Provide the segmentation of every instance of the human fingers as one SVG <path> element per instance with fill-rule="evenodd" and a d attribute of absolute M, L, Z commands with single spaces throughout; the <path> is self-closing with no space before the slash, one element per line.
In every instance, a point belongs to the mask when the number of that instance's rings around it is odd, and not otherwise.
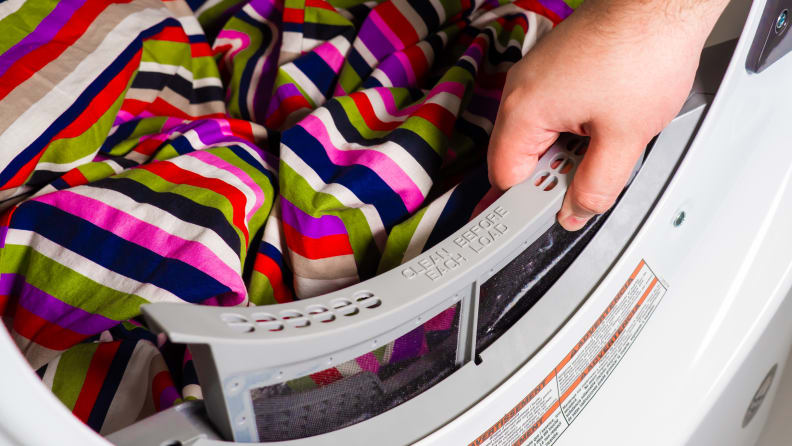
<path fill-rule="evenodd" d="M 558 136 L 557 132 L 546 130 L 539 119 L 532 119 L 534 107 L 530 104 L 535 103 L 530 95 L 517 91 L 507 95 L 501 104 L 489 143 L 488 154 L 488 164 L 490 183 L 495 187 L 501 190 L 506 190 L 528 178 L 533 171 L 538 161 L 539 156 L 547 149 Z"/>
<path fill-rule="evenodd" d="M 557 216 L 559 222 L 567 231 L 578 231 L 595 215 L 606 212 L 614 203 L 626 184 L 637 160 L 648 142 L 632 136 L 619 137 L 611 136 L 606 137 L 594 135 L 584 158 L 577 170 L 570 186 L 567 191 L 560 211 Z"/>

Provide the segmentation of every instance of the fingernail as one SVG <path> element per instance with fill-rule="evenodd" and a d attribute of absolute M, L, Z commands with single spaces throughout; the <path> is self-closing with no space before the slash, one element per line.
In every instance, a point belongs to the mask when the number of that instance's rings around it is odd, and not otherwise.
<path fill-rule="evenodd" d="M 584 227 L 590 218 L 584 218 L 576 216 L 570 213 L 567 215 L 562 211 L 558 216 L 558 220 L 561 226 L 568 231 L 574 232 L 579 230 Z"/>

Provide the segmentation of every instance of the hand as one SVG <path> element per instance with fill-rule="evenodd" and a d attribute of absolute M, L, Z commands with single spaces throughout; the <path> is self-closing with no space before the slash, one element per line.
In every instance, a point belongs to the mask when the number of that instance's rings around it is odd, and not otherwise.
<path fill-rule="evenodd" d="M 610 209 L 625 185 L 634 165 L 648 142 L 675 117 L 689 94 L 705 40 L 726 2 L 722 0 L 697 1 L 679 0 L 635 1 L 589 0 L 542 40 L 508 72 L 500 107 L 489 145 L 488 159 L 491 184 L 503 190 L 527 179 L 534 169 L 538 159 L 563 131 L 591 137 L 589 148 L 575 175 L 557 217 L 560 224 L 569 231 L 577 231 L 591 218 Z M 691 3 L 689 9 L 673 11 L 673 3 Z"/>

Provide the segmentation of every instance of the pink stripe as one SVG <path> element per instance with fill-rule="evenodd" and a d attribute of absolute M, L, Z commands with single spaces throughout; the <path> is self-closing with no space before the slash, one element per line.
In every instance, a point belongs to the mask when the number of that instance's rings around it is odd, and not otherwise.
<path fill-rule="evenodd" d="M 438 83 L 435 87 L 433 87 L 426 97 L 424 103 L 436 95 L 443 92 L 447 92 L 461 98 L 464 96 L 465 90 L 465 85 L 461 83 L 454 81 L 447 81 Z"/>
<path fill-rule="evenodd" d="M 222 39 L 232 41 L 227 43 L 231 45 L 231 51 L 226 54 L 225 58 L 231 59 L 242 50 L 246 48 L 250 45 L 250 39 L 247 34 L 237 31 L 225 29 L 218 34 L 216 40 L 216 45 L 221 45 L 227 42 L 217 42 L 218 40 Z"/>
<path fill-rule="evenodd" d="M 317 53 L 331 68 L 334 72 L 338 73 L 343 65 L 344 57 L 332 43 L 333 42 L 325 42 L 314 49 L 313 51 Z"/>
<path fill-rule="evenodd" d="M 379 15 L 376 9 L 372 9 L 368 17 L 381 33 L 391 44 L 397 50 L 401 50 L 405 48 L 404 44 L 395 33 L 391 30 L 387 24 Z"/>
<path fill-rule="evenodd" d="M 241 169 L 231 164 L 219 157 L 209 152 L 199 150 L 187 154 L 187 156 L 192 156 L 206 163 L 228 172 L 236 177 L 253 191 L 256 198 L 254 205 L 248 213 L 246 218 L 250 219 L 261 207 L 264 203 L 266 198 L 258 185 Z"/>
<path fill-rule="evenodd" d="M 169 233 L 157 227 L 99 201 L 67 190 L 56 193 L 44 195 L 34 200 L 49 204 L 92 223 L 128 241 L 144 247 L 161 256 L 182 261 L 205 273 L 231 288 L 233 292 L 245 296 L 246 289 L 239 274 L 217 258 L 213 252 L 201 243 L 184 239 Z"/>
<path fill-rule="evenodd" d="M 415 74 L 411 63 L 403 52 L 397 52 L 393 55 L 398 59 L 402 66 L 405 74 L 408 80 L 410 86 L 415 86 L 416 84 Z"/>
<path fill-rule="evenodd" d="M 371 169 L 393 190 L 401 197 L 407 209 L 411 212 L 419 207 L 422 203 L 424 198 L 422 192 L 409 176 L 386 154 L 371 149 L 351 150 L 341 150 L 333 145 L 323 122 L 314 115 L 309 115 L 299 124 L 323 145 L 329 157 L 334 164 L 347 166 L 357 164 L 365 166 Z"/>
<path fill-rule="evenodd" d="M 395 117 L 402 116 L 409 116 L 421 107 L 421 103 L 417 103 L 403 109 L 399 109 L 396 104 L 390 89 L 386 87 L 375 87 L 373 90 L 379 94 L 385 106 L 386 111 L 391 115 Z"/>

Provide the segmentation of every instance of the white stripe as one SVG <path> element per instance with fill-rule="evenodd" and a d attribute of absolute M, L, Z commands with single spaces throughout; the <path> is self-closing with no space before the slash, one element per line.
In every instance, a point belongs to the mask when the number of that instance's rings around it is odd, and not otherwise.
<path fill-rule="evenodd" d="M 301 277 L 295 274 L 294 279 L 294 283 L 295 293 L 299 299 L 304 299 L 317 296 L 341 289 L 359 282 L 358 276 L 352 277 L 344 277 L 330 280 L 322 279 L 312 279 Z"/>
<path fill-rule="evenodd" d="M 194 156 L 178 156 L 169 160 L 173 164 L 183 169 L 207 178 L 217 179 L 225 183 L 243 193 L 246 199 L 244 216 L 248 216 L 255 205 L 264 203 L 257 203 L 257 198 L 254 191 L 232 172 L 208 163 Z M 261 190 L 261 196 L 266 195 Z M 228 163 L 224 160 L 220 160 L 226 163 Z"/>
<path fill-rule="evenodd" d="M 479 127 L 483 130 L 488 134 L 490 134 L 494 126 L 493 122 L 484 116 L 478 115 L 473 114 L 467 110 L 462 113 L 461 117 L 468 122 L 474 125 Z"/>
<path fill-rule="evenodd" d="M 56 262 L 67 266 L 72 270 L 104 286 L 122 293 L 135 294 L 151 302 L 178 302 L 183 303 L 184 301 L 166 290 L 149 283 L 143 283 L 112 271 L 34 232 L 25 230 L 9 229 L 7 235 L 6 244 L 27 246 Z"/>
<path fill-rule="evenodd" d="M 424 197 L 427 195 L 433 183 L 432 179 L 421 164 L 400 145 L 393 141 L 386 141 L 381 144 L 372 146 L 363 146 L 357 143 L 349 142 L 342 136 L 333 123 L 331 114 L 326 108 L 320 108 L 313 114 L 322 121 L 331 141 L 334 146 L 340 150 L 348 151 L 357 150 L 368 150 L 382 153 L 393 161 L 416 185 L 421 191 Z"/>
<path fill-rule="evenodd" d="M 456 187 L 456 186 L 433 201 L 427 208 L 411 238 L 405 251 L 401 263 L 404 263 L 418 256 L 423 250 L 430 235 L 447 203 Z"/>
<path fill-rule="evenodd" d="M 126 170 L 126 168 L 125 168 L 115 161 L 113 160 L 107 160 L 103 162 L 110 167 L 114 172 L 115 174 L 119 174 Z"/>
<path fill-rule="evenodd" d="M 121 210 L 125 213 L 139 220 L 150 224 L 167 233 L 183 239 L 192 241 L 202 244 L 227 266 L 236 272 L 240 272 L 240 261 L 238 256 L 217 233 L 206 227 L 201 226 L 179 219 L 166 211 L 150 204 L 137 202 L 126 195 L 111 189 L 104 189 L 87 185 L 70 189 L 69 191 L 84 197 L 94 199 L 114 208 Z"/>
<path fill-rule="evenodd" d="M 195 79 L 193 73 L 184 66 L 178 65 L 163 64 L 155 62 L 145 61 L 140 63 L 139 72 L 151 72 L 172 75 L 176 74 L 190 82 L 191 82 L 194 88 L 209 86 L 223 87 L 222 82 L 220 78 L 216 77 L 206 77 Z"/>
<path fill-rule="evenodd" d="M 185 33 L 189 36 L 196 36 L 203 35 L 204 31 L 198 22 L 195 16 L 191 15 L 187 16 L 181 16 L 177 17 L 177 19 L 181 25 Z"/>
<path fill-rule="evenodd" d="M 202 390 L 200 386 L 196 384 L 186 384 L 182 389 L 182 395 L 184 399 L 191 397 L 198 399 L 203 399 Z"/>
<path fill-rule="evenodd" d="M 108 65 L 118 57 L 119 52 L 129 46 L 138 36 L 139 32 L 168 17 L 166 9 L 146 9 L 126 17 L 110 32 L 96 49 L 89 54 L 41 99 L 26 110 L 0 135 L 0 156 L 0 166 L 8 165 L 23 147 L 27 147 L 37 138 L 71 105 L 90 83 L 94 81 Z M 79 48 L 80 39 L 74 45 Z"/>
<path fill-rule="evenodd" d="M 461 106 L 461 98 L 453 93 L 442 91 L 434 95 L 423 103 L 426 104 L 430 104 L 430 103 L 438 105 L 442 107 L 450 113 L 454 115 L 457 115 Z M 383 108 L 384 110 L 384 103 Z"/>
<path fill-rule="evenodd" d="M 376 209 L 373 205 L 363 203 L 359 199 L 351 190 L 337 183 L 325 184 L 315 171 L 308 165 L 286 145 L 281 143 L 281 161 L 287 164 L 301 176 L 311 187 L 315 191 L 332 195 L 342 204 L 349 208 L 356 208 L 360 210 L 366 220 L 379 251 L 383 253 L 386 242 L 387 236 L 384 225 Z"/>
<path fill-rule="evenodd" d="M 301 44 L 301 51 L 304 53 L 311 51 L 321 44 L 325 43 L 325 41 L 303 37 Z"/>
<path fill-rule="evenodd" d="M 291 31 L 286 31 L 281 34 L 282 38 L 281 49 L 279 57 L 278 66 L 283 65 L 293 60 L 300 55 L 302 33 Z"/>
<path fill-rule="evenodd" d="M 91 152 L 91 153 L 79 159 L 69 162 L 65 163 L 43 162 L 39 162 L 36 166 L 36 171 L 65 172 L 74 168 L 90 162 L 95 158 L 97 152 Z"/>
<path fill-rule="evenodd" d="M 59 355 L 47 364 L 47 368 L 42 378 L 42 381 L 45 386 L 51 389 L 53 385 L 55 374 L 56 376 L 57 369 L 61 356 Z"/>
<path fill-rule="evenodd" d="M 365 94 L 370 101 L 376 117 L 381 121 L 391 123 L 402 123 L 408 119 L 410 115 L 395 116 L 391 114 L 388 111 L 381 94 L 373 89 L 366 89 L 361 92 Z M 383 94 L 392 94 L 390 92 Z M 393 100 L 394 104 L 397 101 Z"/>
<path fill-rule="evenodd" d="M 220 3 L 223 0 L 208 0 L 200 6 L 195 12 L 195 16 L 197 17 L 199 16 L 204 12 L 210 9 Z"/>
<path fill-rule="evenodd" d="M 376 67 L 379 61 L 371 52 L 368 48 L 360 39 L 356 40 L 352 46 L 356 50 L 357 50 L 360 55 L 369 66 L 370 67 Z"/>
<path fill-rule="evenodd" d="M 248 89 L 247 98 L 246 98 L 248 110 L 253 118 L 252 121 L 257 121 L 256 109 L 254 103 L 255 95 L 259 90 L 259 86 L 265 63 L 271 57 L 273 49 L 279 42 L 275 37 L 267 47 L 264 53 L 260 56 L 255 64 L 251 80 L 251 85 L 254 87 Z M 272 22 L 266 22 L 273 36 L 278 36 L 278 29 Z M 261 116 L 259 119 L 263 121 L 265 117 Z"/>
<path fill-rule="evenodd" d="M 0 8 L 0 20 L 1 20 L 14 13 L 18 11 L 25 2 L 25 0 L 9 0 L 4 2 Z"/>
<path fill-rule="evenodd" d="M 446 19 L 446 14 L 445 9 L 443 5 L 440 0 L 430 0 L 430 3 L 435 10 L 437 14 L 439 19 L 439 23 L 445 23 Z"/>
<path fill-rule="evenodd" d="M 371 77 L 379 81 L 380 84 L 384 87 L 393 87 L 393 84 L 390 78 L 381 69 L 377 68 L 372 72 Z"/>
<path fill-rule="evenodd" d="M 313 102 L 316 107 L 321 106 L 325 100 L 325 96 L 316 86 L 311 79 L 302 72 L 297 66 L 292 63 L 290 63 L 280 67 L 280 69 L 286 73 L 306 92 Z"/>
<path fill-rule="evenodd" d="M 150 375 L 149 370 L 152 359 L 160 353 L 150 342 L 138 341 L 125 368 L 117 389 L 109 406 L 100 432 L 103 435 L 107 435 L 129 425 L 137 420 L 141 416 L 141 411 L 150 392 L 146 391 L 150 386 Z"/>
<path fill-rule="evenodd" d="M 424 38 L 428 33 L 429 31 L 424 20 L 412 7 L 406 0 L 396 0 L 391 3 L 396 7 L 413 27 L 419 38 L 419 40 Z"/>
<path fill-rule="evenodd" d="M 523 41 L 522 54 L 525 55 L 537 42 L 540 38 L 553 29 L 553 25 L 552 21 L 545 17 L 535 13 L 528 13 L 528 29 Z"/>

